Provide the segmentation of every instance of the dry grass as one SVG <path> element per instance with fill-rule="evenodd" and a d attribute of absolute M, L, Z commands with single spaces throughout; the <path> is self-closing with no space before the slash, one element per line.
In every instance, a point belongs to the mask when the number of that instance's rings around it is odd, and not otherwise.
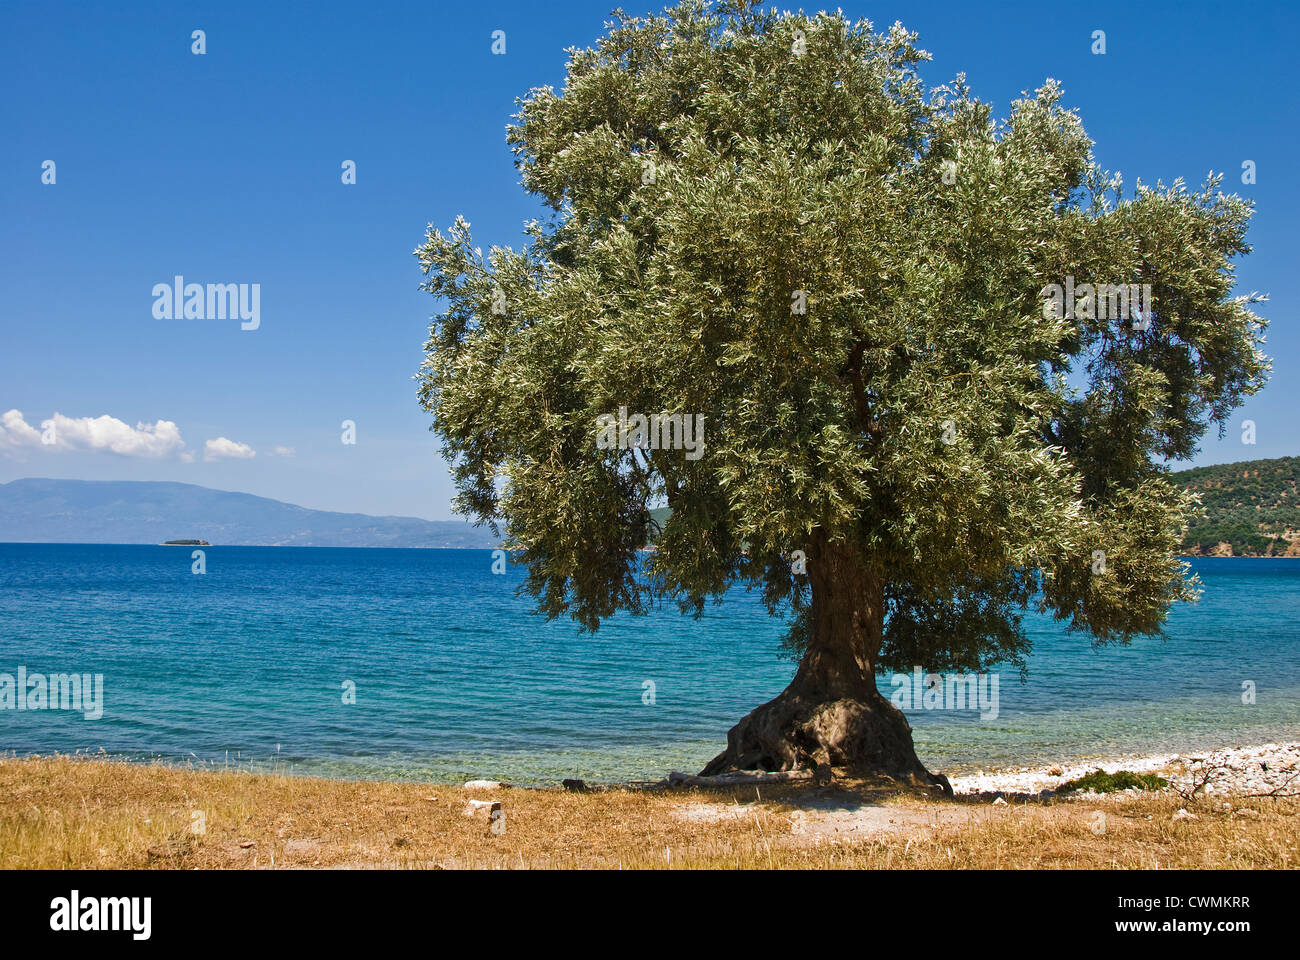
<path fill-rule="evenodd" d="M 554 790 L 467 791 L 460 786 L 327 780 L 303 777 L 220 772 L 55 757 L 0 760 L 0 868 L 244 868 L 295 867 L 584 868 L 1290 868 L 1296 865 L 1300 799 L 1238 799 L 1225 811 L 1222 798 L 1195 802 L 1196 820 L 1170 820 L 1181 802 L 1166 793 L 991 806 L 987 801 L 934 799 L 854 782 L 823 788 L 740 788 L 724 791 L 607 791 L 582 795 Z M 505 836 L 491 836 L 484 814 L 462 815 L 468 798 L 502 799 L 507 816 Z M 191 832 L 193 811 L 204 811 L 206 832 Z"/>

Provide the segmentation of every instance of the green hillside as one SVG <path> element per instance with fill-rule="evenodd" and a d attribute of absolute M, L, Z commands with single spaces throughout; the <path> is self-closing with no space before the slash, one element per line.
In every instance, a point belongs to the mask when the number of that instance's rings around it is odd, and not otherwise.
<path fill-rule="evenodd" d="M 1300 456 L 1250 461 L 1189 469 L 1171 475 L 1184 487 L 1200 495 L 1206 516 L 1192 519 L 1184 545 L 1187 552 L 1195 554 L 1227 553 L 1221 544 L 1228 544 L 1232 554 L 1257 556 L 1300 555 L 1300 507 Z"/>

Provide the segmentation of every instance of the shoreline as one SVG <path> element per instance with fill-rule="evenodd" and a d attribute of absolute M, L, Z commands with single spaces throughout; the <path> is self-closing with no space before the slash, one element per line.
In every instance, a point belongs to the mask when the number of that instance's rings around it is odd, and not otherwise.
<path fill-rule="evenodd" d="M 276 543 L 178 543 L 141 540 L 128 542 L 108 541 L 36 540 L 0 540 L 0 547 L 11 546 L 146 547 L 180 545 L 202 545 L 224 547 L 254 547 L 341 550 L 409 550 L 428 551 L 432 550 L 491 551 L 500 547 L 500 542 L 478 546 L 398 546 L 334 545 Z M 1279 555 L 1253 554 L 1176 553 L 1174 558 L 1184 560 L 1210 559 L 1215 560 L 1236 559 L 1300 560 L 1300 553 Z M 636 548 L 636 552 L 655 552 L 655 546 Z M 425 521 L 436 523 L 458 522 L 453 520 Z"/>
<path fill-rule="evenodd" d="M 1177 752 L 1116 754 L 1084 759 L 1076 758 L 1054 763 L 1044 762 L 948 775 L 956 796 L 1053 796 L 1061 785 L 1098 770 L 1110 773 L 1125 770 L 1135 773 L 1157 773 L 1178 784 L 1193 776 L 1211 773 L 1202 792 L 1209 794 L 1247 793 L 1259 795 L 1275 789 L 1300 794 L 1300 741 L 1285 740 L 1254 745 L 1189 749 Z M 423 778 L 396 778 L 378 773 L 374 776 L 332 776 L 284 762 L 277 766 L 231 765 L 180 757 L 140 757 L 102 752 L 20 754 L 0 751 L 0 762 L 29 763 L 66 760 L 75 763 L 105 763 L 143 769 L 156 768 L 187 772 L 226 773 L 262 779 L 282 777 L 342 784 L 365 784 L 458 789 L 471 780 L 506 784 L 515 790 L 543 791 L 561 789 L 565 780 L 577 779 L 599 790 L 639 790 L 666 784 L 670 770 L 665 768 L 659 776 L 633 780 L 584 777 L 577 774 L 540 781 L 501 778 L 492 769 L 457 777 Z"/>
<path fill-rule="evenodd" d="M 1196 750 L 1175 753 L 1124 755 L 1064 763 L 1012 768 L 949 778 L 957 795 L 987 795 L 1005 793 L 1036 795 L 1055 792 L 1060 785 L 1099 769 L 1109 773 L 1126 770 L 1136 773 L 1168 774 L 1172 784 L 1189 787 L 1193 778 L 1210 775 L 1202 791 L 1207 794 L 1263 794 L 1277 789 L 1300 794 L 1300 741 L 1283 741 L 1250 746 Z"/>

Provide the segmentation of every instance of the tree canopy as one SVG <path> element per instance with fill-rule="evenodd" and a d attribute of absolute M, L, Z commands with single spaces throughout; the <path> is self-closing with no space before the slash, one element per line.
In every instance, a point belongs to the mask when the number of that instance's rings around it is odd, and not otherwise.
<path fill-rule="evenodd" d="M 1205 431 L 1263 384 L 1269 367 L 1251 297 L 1234 296 L 1233 258 L 1247 252 L 1248 201 L 1222 193 L 1215 176 L 1202 186 L 1126 184 L 1098 166 L 1082 124 L 1053 80 L 1013 103 L 1005 120 L 973 96 L 963 78 L 928 89 L 917 70 L 928 57 L 900 24 L 882 33 L 837 14 L 779 14 L 742 2 L 685 2 L 655 17 L 617 15 L 594 48 L 571 50 L 564 89 L 538 88 L 526 95 L 507 134 L 525 189 L 545 204 L 519 249 L 476 249 L 466 220 L 428 234 L 417 254 L 438 307 L 417 381 L 452 466 L 462 513 L 504 526 L 540 610 L 594 627 L 619 609 L 641 612 L 665 599 L 695 613 L 737 581 L 759 588 L 773 612 L 793 611 L 793 646 L 806 638 L 810 586 L 791 557 L 816 535 L 850 546 L 883 580 L 885 612 L 876 667 L 970 669 L 1021 659 L 1028 646 L 1019 617 L 1034 602 L 1101 643 L 1159 630 L 1170 605 L 1196 589 L 1176 555 L 1190 502 L 1165 465 L 1192 455 Z M 694 461 L 675 449 L 597 449 L 597 419 L 620 410 L 703 415 L 705 454 Z M 1095 299 L 1065 314 L 1045 308 L 1045 288 L 1070 283 L 1150 286 L 1149 309 L 1117 320 Z M 666 502 L 672 514 L 657 531 L 650 510 Z M 637 553 L 654 533 L 655 552 Z"/>

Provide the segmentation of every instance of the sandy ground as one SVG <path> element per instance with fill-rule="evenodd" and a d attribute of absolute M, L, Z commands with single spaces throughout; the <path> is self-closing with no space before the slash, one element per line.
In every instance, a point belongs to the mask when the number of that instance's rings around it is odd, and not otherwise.
<path fill-rule="evenodd" d="M 1063 766 L 1026 768 L 952 779 L 955 795 L 968 802 L 958 804 L 874 802 L 834 787 L 787 799 L 791 841 L 798 845 L 836 844 L 882 837 L 911 837 L 946 827 L 977 826 L 1003 816 L 1015 816 L 1015 806 L 1031 799 L 1052 799 L 1058 786 L 1100 768 L 1111 773 L 1121 770 L 1156 773 L 1171 781 L 1170 793 L 1180 786 L 1187 790 L 1204 780 L 1200 793 L 1209 796 L 1231 794 L 1238 797 L 1275 793 L 1300 794 L 1300 742 L 1192 753 L 1113 758 Z M 762 812 L 758 803 L 694 803 L 683 804 L 674 814 L 691 823 L 724 823 L 758 818 Z"/>
<path fill-rule="evenodd" d="M 65 757 L 0 758 L 0 868 L 82 869 L 377 868 L 772 868 L 923 869 L 978 868 L 1289 869 L 1300 855 L 1300 796 L 1295 743 L 1181 757 L 1126 758 L 1107 765 L 1167 772 L 1175 786 L 1157 791 L 1123 791 L 1105 794 L 1022 792 L 1059 781 L 1068 771 L 1010 771 L 957 783 L 965 791 L 949 798 L 880 778 L 729 785 L 593 785 L 591 790 L 535 789 L 508 786 L 350 781 Z M 1218 780 L 1189 800 L 1178 792 L 1179 776 L 1193 783 L 1209 775 Z"/>
<path fill-rule="evenodd" d="M 963 825 L 989 814 L 971 806 L 958 807 L 935 804 L 904 805 L 893 803 L 870 803 L 848 795 L 839 797 L 812 795 L 788 799 L 785 803 L 794 808 L 782 817 L 789 825 L 789 834 L 795 843 L 851 842 L 887 834 L 905 835 L 941 827 Z M 675 814 L 684 820 L 695 823 L 717 823 L 733 820 L 758 818 L 761 809 L 755 804 L 690 803 L 676 809 Z"/>

